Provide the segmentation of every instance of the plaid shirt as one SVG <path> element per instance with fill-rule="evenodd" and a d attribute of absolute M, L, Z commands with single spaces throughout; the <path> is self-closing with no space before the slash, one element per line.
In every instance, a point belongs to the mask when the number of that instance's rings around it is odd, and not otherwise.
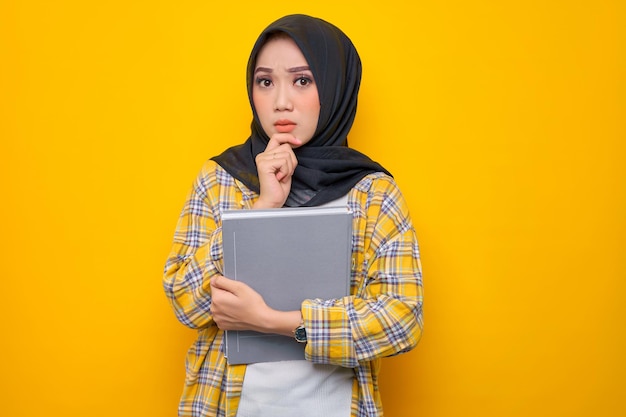
<path fill-rule="evenodd" d="M 333 300 L 305 300 L 301 309 L 308 340 L 305 350 L 306 359 L 315 363 L 337 365 L 354 369 L 355 377 L 352 396 L 352 416 L 381 416 L 382 408 L 378 384 L 378 375 L 381 358 L 409 351 L 418 344 L 422 331 L 422 281 L 418 245 L 406 203 L 392 178 L 381 173 L 366 175 L 348 194 L 348 205 L 354 215 L 351 279 L 351 296 Z M 166 262 L 163 286 L 177 317 L 183 324 L 198 331 L 198 338 L 188 351 L 186 362 L 186 380 L 179 408 L 179 416 L 236 416 L 246 365 L 228 365 L 224 356 L 224 334 L 213 321 L 210 310 L 211 300 L 210 277 L 223 271 L 221 235 L 221 212 L 227 209 L 249 209 L 259 196 L 236 180 L 213 161 L 208 161 L 203 167 L 191 190 L 178 223 L 171 252 Z"/>

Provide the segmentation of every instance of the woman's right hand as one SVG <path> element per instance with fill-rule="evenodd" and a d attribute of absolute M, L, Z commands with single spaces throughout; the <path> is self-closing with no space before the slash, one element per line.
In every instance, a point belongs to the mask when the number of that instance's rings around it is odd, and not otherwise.
<path fill-rule="evenodd" d="M 283 206 L 290 192 L 291 187 L 292 177 L 298 162 L 292 148 L 301 146 L 301 142 L 290 133 L 277 133 L 271 137 L 264 152 L 260 153 L 256 156 L 257 173 L 260 185 L 260 195 L 253 208 L 257 209 L 262 208 L 279 208 Z"/>

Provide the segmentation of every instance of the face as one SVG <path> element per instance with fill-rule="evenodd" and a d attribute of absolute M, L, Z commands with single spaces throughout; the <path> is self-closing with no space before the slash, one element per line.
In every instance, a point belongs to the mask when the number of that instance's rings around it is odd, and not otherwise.
<path fill-rule="evenodd" d="M 294 41 L 288 37 L 278 37 L 270 40 L 263 46 L 257 57 L 252 92 L 253 102 L 262 127 L 269 137 L 279 133 L 290 133 L 305 144 L 311 139 L 316 130 L 320 112 L 320 104 L 317 87 L 312 73 L 304 56 Z"/>

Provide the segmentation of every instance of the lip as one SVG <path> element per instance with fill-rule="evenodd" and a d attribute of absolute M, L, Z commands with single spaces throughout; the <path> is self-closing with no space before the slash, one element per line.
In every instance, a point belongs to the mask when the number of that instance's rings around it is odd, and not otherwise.
<path fill-rule="evenodd" d="M 274 123 L 274 125 L 276 129 L 279 133 L 289 133 L 295 129 L 296 125 L 296 123 L 290 120 L 286 119 L 280 119 Z"/>

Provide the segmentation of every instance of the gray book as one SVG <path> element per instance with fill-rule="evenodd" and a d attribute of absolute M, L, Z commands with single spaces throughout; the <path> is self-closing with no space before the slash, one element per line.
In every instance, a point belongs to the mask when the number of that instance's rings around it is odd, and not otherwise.
<path fill-rule="evenodd" d="M 352 236 L 352 213 L 345 207 L 286 208 L 262 210 L 226 210 L 222 216 L 222 228 L 224 263 L 224 276 L 244 282 L 261 294 L 268 306 L 281 311 L 300 310 L 304 299 L 336 299 L 349 295 Z M 242 364 L 304 359 L 304 343 L 298 343 L 293 337 L 249 331 L 226 331 L 226 356 L 229 364 Z"/>

